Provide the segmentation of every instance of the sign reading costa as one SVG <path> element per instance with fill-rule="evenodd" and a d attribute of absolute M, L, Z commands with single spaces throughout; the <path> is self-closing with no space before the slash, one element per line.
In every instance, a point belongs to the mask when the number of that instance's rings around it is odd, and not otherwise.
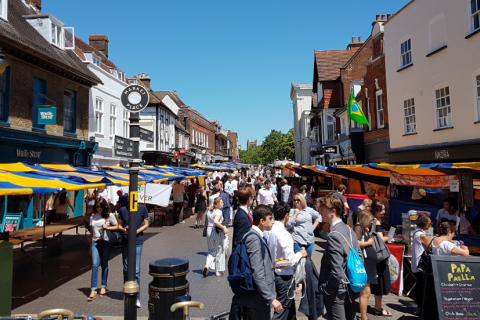
<path fill-rule="evenodd" d="M 149 95 L 147 91 L 143 86 L 137 85 L 128 85 L 123 91 L 121 97 L 122 104 L 127 111 L 135 112 L 139 112 L 146 108 L 149 102 Z"/>

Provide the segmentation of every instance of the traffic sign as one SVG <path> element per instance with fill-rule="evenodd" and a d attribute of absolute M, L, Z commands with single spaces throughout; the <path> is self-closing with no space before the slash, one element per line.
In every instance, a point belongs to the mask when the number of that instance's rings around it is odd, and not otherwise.
<path fill-rule="evenodd" d="M 149 96 L 148 92 L 146 88 L 142 86 L 134 84 L 135 85 L 130 85 L 125 88 L 122 93 L 121 98 L 122 104 L 124 108 L 131 112 L 139 112 L 146 108 L 149 102 Z"/>
<path fill-rule="evenodd" d="M 179 157 L 179 152 L 175 151 L 174 154 L 174 159 L 178 159 Z"/>

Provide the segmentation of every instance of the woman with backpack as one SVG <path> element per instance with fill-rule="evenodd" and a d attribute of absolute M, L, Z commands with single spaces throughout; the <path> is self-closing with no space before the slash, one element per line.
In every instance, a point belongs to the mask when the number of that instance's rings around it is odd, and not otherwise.
<path fill-rule="evenodd" d="M 392 314 L 388 311 L 382 308 L 382 300 L 384 295 L 388 295 L 390 291 L 391 285 L 390 273 L 388 263 L 388 259 L 377 263 L 377 284 L 371 284 L 371 292 L 375 297 L 375 314 L 378 316 L 388 317 L 392 317 Z M 377 199 L 375 199 L 372 204 L 372 215 L 375 220 L 375 230 L 381 241 L 388 242 L 388 237 L 384 235 L 384 231 L 381 222 L 385 214 L 385 206 L 382 202 Z"/>
<path fill-rule="evenodd" d="M 226 226 L 222 225 L 223 219 L 223 214 L 222 210 L 224 206 L 221 196 L 213 199 L 212 205 L 208 208 L 207 215 L 208 222 L 207 231 L 207 236 L 208 254 L 205 266 L 202 273 L 205 278 L 207 276 L 209 269 L 215 271 L 217 277 L 222 276 L 225 270 L 225 247 L 224 241 L 225 237 L 229 232 Z"/>
<path fill-rule="evenodd" d="M 364 264 L 368 279 L 366 286 L 360 293 L 359 301 L 361 317 L 361 320 L 368 320 L 367 313 L 369 298 L 371 294 L 371 284 L 377 284 L 377 271 L 376 267 L 377 263 L 377 257 L 376 252 L 373 246 L 375 241 L 370 237 L 369 232 L 372 226 L 374 219 L 370 212 L 366 211 L 361 211 L 357 217 L 358 223 L 354 226 L 354 230 L 357 236 L 358 242 L 363 254 Z"/>

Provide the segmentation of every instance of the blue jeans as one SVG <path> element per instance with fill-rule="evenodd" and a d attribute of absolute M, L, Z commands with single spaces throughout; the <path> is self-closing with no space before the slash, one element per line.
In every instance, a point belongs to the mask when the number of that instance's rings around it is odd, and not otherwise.
<path fill-rule="evenodd" d="M 143 246 L 143 244 L 137 244 L 136 247 L 136 280 L 139 286 L 140 286 L 140 281 L 141 261 L 141 257 Z M 124 242 L 122 242 L 122 252 L 123 264 L 124 284 L 127 280 L 127 267 L 128 247 L 128 243 Z M 140 300 L 140 287 L 137 295 L 137 299 Z"/>
<path fill-rule="evenodd" d="M 300 251 L 301 247 L 304 247 L 307 252 L 308 253 L 311 258 L 312 256 L 314 245 L 314 243 L 313 243 L 309 245 L 301 245 L 303 244 L 294 243 L 294 253 L 298 253 L 296 252 Z"/>
<path fill-rule="evenodd" d="M 102 289 L 107 287 L 108 270 L 108 264 L 110 253 L 111 246 L 107 243 L 102 241 L 92 241 L 92 264 L 91 287 L 92 290 L 96 290 L 98 283 L 98 270 L 100 265 L 102 269 L 101 285 Z"/>

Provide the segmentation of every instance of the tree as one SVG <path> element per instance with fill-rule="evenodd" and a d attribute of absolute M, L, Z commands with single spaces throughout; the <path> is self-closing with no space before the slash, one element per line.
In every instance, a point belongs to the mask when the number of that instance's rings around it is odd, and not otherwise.
<path fill-rule="evenodd" d="M 256 147 L 251 147 L 246 150 L 240 150 L 239 154 L 241 163 L 259 164 L 263 164 L 265 165 L 274 163 L 276 159 L 282 160 L 285 158 L 290 159 L 294 159 L 295 155 L 294 138 L 294 130 L 292 127 L 285 135 L 280 131 L 272 129 L 269 135 L 265 137 L 263 144 Z"/>
<path fill-rule="evenodd" d="M 282 142 L 281 147 L 284 153 L 284 157 L 288 159 L 295 159 L 295 145 L 294 130 L 293 128 L 288 131 L 288 133 L 284 135 L 284 138 Z"/>

